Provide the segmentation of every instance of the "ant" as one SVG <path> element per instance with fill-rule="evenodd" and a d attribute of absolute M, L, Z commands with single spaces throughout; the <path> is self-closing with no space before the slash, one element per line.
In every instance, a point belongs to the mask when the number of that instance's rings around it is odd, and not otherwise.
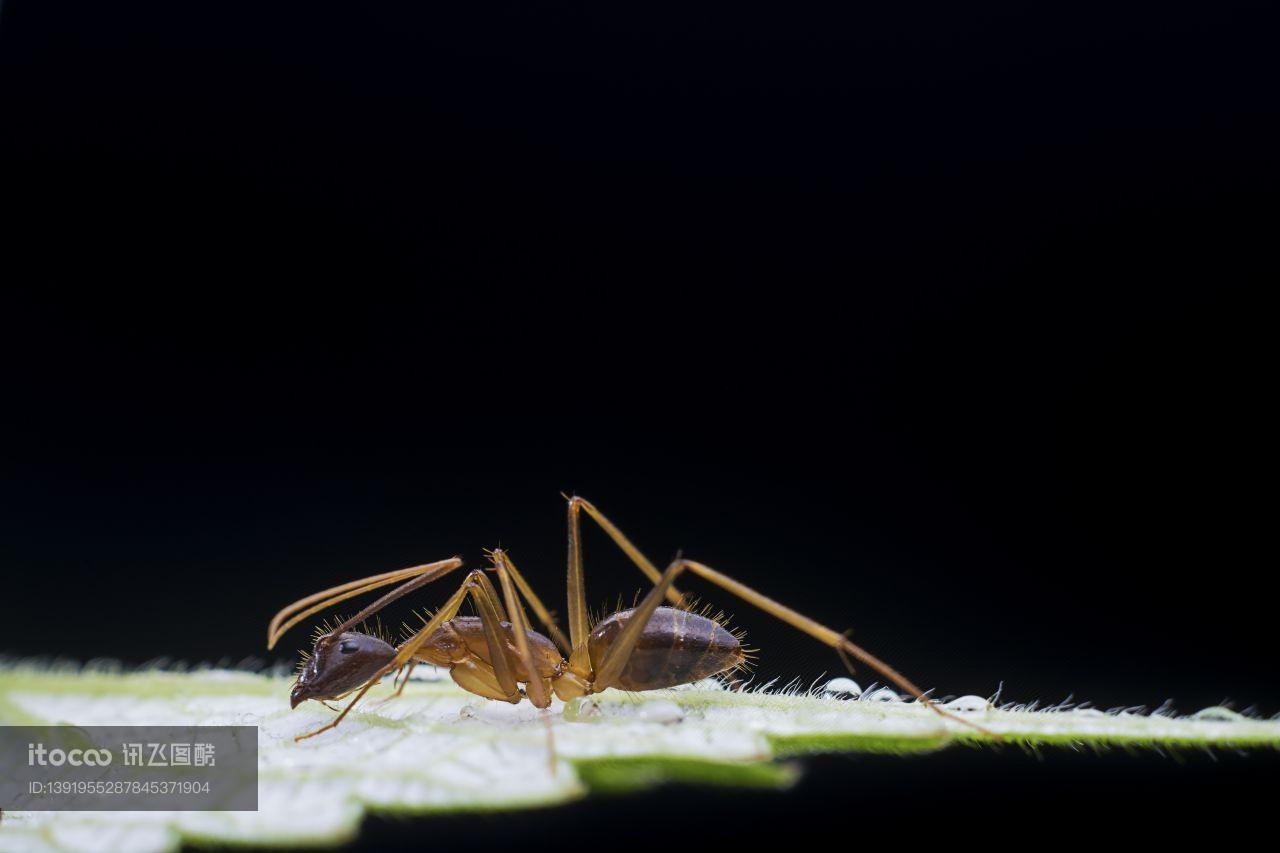
<path fill-rule="evenodd" d="M 550 707 L 552 695 L 564 701 L 614 688 L 631 691 L 663 689 L 729 673 L 746 665 L 748 654 L 737 635 L 718 619 L 692 612 L 673 582 L 687 570 L 835 649 L 851 670 L 850 656 L 869 666 L 937 713 L 995 738 L 997 734 L 939 707 L 907 678 L 839 633 L 701 563 L 678 556 L 661 572 L 591 502 L 576 496 L 568 499 L 568 637 L 557 627 L 552 616 L 504 551 L 497 549 L 488 554 L 501 589 L 501 597 L 485 571 L 472 569 L 456 592 L 417 631 L 396 646 L 379 637 L 353 630 L 387 605 L 463 566 L 459 557 L 358 579 L 297 600 L 276 614 L 268 626 L 268 650 L 295 624 L 341 601 L 397 583 L 401 584 L 334 628 L 319 633 L 291 691 L 291 708 L 310 698 L 324 703 L 356 693 L 355 698 L 329 723 L 296 739 L 309 738 L 336 727 L 374 685 L 389 673 L 404 671 L 395 695 L 402 693 L 413 668 L 421 662 L 448 669 L 454 681 L 464 690 L 489 699 L 517 703 L 526 698 L 540 710 Z M 654 585 L 635 608 L 617 611 L 591 624 L 586 609 L 580 529 L 583 512 L 592 519 Z M 535 613 L 547 634 L 531 629 L 521 597 Z M 473 600 L 477 616 L 457 615 L 468 596 Z"/>

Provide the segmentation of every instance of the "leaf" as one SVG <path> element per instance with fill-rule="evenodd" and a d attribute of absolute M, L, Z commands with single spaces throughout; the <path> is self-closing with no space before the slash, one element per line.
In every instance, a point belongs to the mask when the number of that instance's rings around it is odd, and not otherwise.
<path fill-rule="evenodd" d="M 815 752 L 919 752 L 987 741 L 982 734 L 885 690 L 871 690 L 856 700 L 822 692 L 731 692 L 713 680 L 681 689 L 635 694 L 612 691 L 540 712 L 530 706 L 489 702 L 463 692 L 440 674 L 412 681 L 402 697 L 390 699 L 390 685 L 381 685 L 336 729 L 300 743 L 292 739 L 331 720 L 332 713 L 313 701 L 289 711 L 289 676 L 217 669 L 121 671 L 108 667 L 55 669 L 17 666 L 0 669 L 0 723 L 257 725 L 259 729 L 259 812 L 6 812 L 0 828 L 0 851 L 79 849 L 171 850 L 187 844 L 336 845 L 355 837 L 365 810 L 399 814 L 532 807 L 564 802 L 598 791 L 628 791 L 668 781 L 705 785 L 787 786 L 798 776 L 798 766 L 779 759 Z M 1004 736 L 998 745 L 1111 747 L 1280 747 L 1280 721 L 1252 719 L 1225 708 L 1207 709 L 1189 717 L 1062 705 L 1038 710 L 969 696 L 950 702 L 950 709 Z M 859 692 L 849 679 L 837 679 L 828 686 Z"/>

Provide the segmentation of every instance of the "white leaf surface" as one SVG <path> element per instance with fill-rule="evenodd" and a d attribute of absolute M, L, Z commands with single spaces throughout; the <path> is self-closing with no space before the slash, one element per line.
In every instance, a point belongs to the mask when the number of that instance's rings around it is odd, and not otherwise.
<path fill-rule="evenodd" d="M 630 694 L 614 691 L 539 712 L 526 703 L 518 706 L 481 700 L 439 677 L 413 680 L 403 696 L 390 700 L 390 685 L 380 685 L 338 728 L 299 743 L 293 738 L 329 722 L 333 713 L 314 702 L 289 710 L 289 676 L 212 669 L 184 672 L 17 667 L 0 669 L 0 723 L 12 725 L 67 723 L 81 725 L 163 724 L 254 725 L 259 731 L 259 811 L 250 812 L 5 812 L 0 828 L 0 851 L 170 851 L 187 842 L 293 846 L 339 844 L 355 835 L 365 812 L 400 813 L 533 807 L 585 797 L 593 789 L 631 789 L 670 779 L 701 784 L 786 786 L 800 769 L 779 759 L 808 752 L 929 750 L 985 738 L 980 733 L 883 689 L 866 693 L 845 677 L 815 692 L 730 692 L 713 680 L 682 689 Z M 1277 747 L 1280 743 L 1280 721 L 1250 719 L 1227 709 L 1209 709 L 1188 717 L 1061 706 L 1040 711 L 1014 705 L 992 706 L 983 696 L 954 699 L 948 708 L 1001 735 L 1001 749 L 1010 744 L 1112 746 Z"/>

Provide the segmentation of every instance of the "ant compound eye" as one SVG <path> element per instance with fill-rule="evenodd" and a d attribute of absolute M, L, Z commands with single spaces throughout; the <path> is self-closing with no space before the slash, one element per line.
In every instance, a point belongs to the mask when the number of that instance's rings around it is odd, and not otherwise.
<path fill-rule="evenodd" d="M 359 646 L 357 642 L 353 640 L 343 640 L 339 646 L 339 652 L 343 654 L 350 654 L 355 652 L 358 650 Z"/>

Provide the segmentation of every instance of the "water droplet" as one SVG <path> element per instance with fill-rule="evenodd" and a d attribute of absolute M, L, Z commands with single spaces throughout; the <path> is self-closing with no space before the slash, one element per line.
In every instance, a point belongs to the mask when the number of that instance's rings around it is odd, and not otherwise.
<path fill-rule="evenodd" d="M 829 680 L 822 688 L 821 691 L 824 695 L 831 696 L 847 696 L 855 698 L 860 697 L 863 691 L 859 684 L 852 679 L 845 677 L 840 677 Z"/>
<path fill-rule="evenodd" d="M 601 719 L 604 713 L 600 703 L 589 697 L 578 697 L 565 704 L 564 713 L 565 720 L 577 722 L 589 722 Z"/>
<path fill-rule="evenodd" d="M 1237 721 L 1246 719 L 1239 713 L 1223 706 L 1215 706 L 1203 709 L 1191 715 L 1191 719 L 1209 721 Z"/>
<path fill-rule="evenodd" d="M 665 724 L 674 724 L 682 721 L 684 717 L 684 712 L 676 703 L 664 700 L 645 702 L 641 707 L 638 715 L 642 720 Z"/>
<path fill-rule="evenodd" d="M 978 712 L 987 710 L 989 706 L 989 701 L 984 697 L 973 695 L 965 695 L 944 703 L 941 707 L 958 712 Z"/>
<path fill-rule="evenodd" d="M 905 699 L 894 691 L 888 688 L 880 688 L 870 693 L 862 696 L 862 701 L 869 702 L 894 703 L 902 703 Z"/>

